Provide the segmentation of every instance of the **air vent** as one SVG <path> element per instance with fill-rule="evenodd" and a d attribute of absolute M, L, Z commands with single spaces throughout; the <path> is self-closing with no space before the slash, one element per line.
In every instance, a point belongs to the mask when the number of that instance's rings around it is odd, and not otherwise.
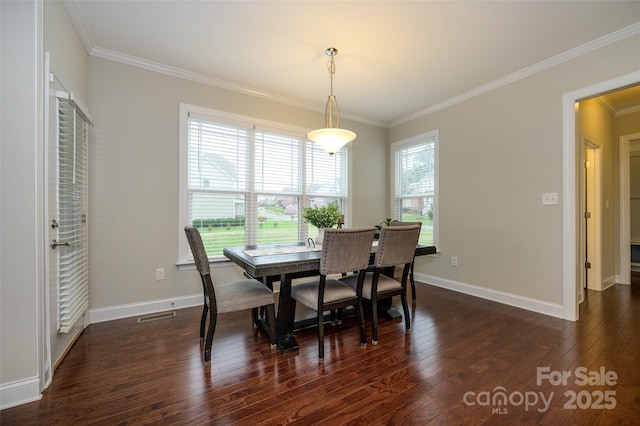
<path fill-rule="evenodd" d="M 137 322 L 140 323 L 152 321 L 169 318 L 173 318 L 177 315 L 176 311 L 168 311 L 166 312 L 162 312 L 143 316 L 139 317 Z"/>

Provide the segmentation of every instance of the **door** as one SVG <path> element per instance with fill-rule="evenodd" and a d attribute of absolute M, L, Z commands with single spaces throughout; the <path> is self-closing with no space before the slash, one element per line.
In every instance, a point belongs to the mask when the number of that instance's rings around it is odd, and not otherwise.
<path fill-rule="evenodd" d="M 583 289 L 602 290 L 601 265 L 601 187 L 601 152 L 600 147 L 594 140 L 583 135 L 583 161 L 582 196 L 583 219 L 582 224 L 583 235 L 581 239 L 583 274 Z"/>
<path fill-rule="evenodd" d="M 49 336 L 52 360 L 55 368 L 71 345 L 84 328 L 89 304 L 88 291 L 88 225 L 87 218 L 88 196 L 88 120 L 84 117 L 70 95 L 60 90 L 50 90 L 49 105 L 48 192 L 49 231 L 48 306 Z"/>

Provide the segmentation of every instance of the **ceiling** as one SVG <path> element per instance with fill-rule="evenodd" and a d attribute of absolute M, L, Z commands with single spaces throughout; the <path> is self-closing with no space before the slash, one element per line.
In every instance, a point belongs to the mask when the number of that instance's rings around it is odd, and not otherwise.
<path fill-rule="evenodd" d="M 334 89 L 343 117 L 374 125 L 389 126 L 532 73 L 619 39 L 640 33 L 640 2 L 635 1 L 345 1 L 108 1 L 68 0 L 65 5 L 90 55 L 112 59 L 315 110 L 323 111 L 329 91 L 326 48 L 337 47 Z"/>

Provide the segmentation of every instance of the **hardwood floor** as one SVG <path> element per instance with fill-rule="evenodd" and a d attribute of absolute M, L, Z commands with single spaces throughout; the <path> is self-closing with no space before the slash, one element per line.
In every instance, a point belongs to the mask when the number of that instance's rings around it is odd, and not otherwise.
<path fill-rule="evenodd" d="M 261 424 L 401 425 L 426 424 L 638 424 L 640 416 L 640 276 L 635 273 L 633 286 L 617 285 L 601 293 L 589 291 L 580 309 L 581 320 L 575 323 L 553 318 L 418 283 L 417 302 L 413 308 L 412 334 L 405 335 L 403 323 L 380 319 L 380 345 L 361 348 L 355 319 L 347 319 L 342 326 L 326 327 L 325 364 L 318 366 L 316 332 L 314 328 L 295 333 L 301 346 L 298 354 L 282 355 L 271 349 L 265 335 L 251 328 L 250 314 L 229 314 L 220 319 L 213 345 L 212 366 L 202 366 L 198 330 L 200 308 L 181 309 L 175 318 L 138 323 L 135 318 L 89 325 L 54 374 L 54 380 L 40 401 L 0 411 L 1 425 L 168 424 L 256 425 Z M 610 383 L 594 383 L 602 368 Z M 547 367 L 548 375 L 538 384 L 538 369 Z M 570 374 L 565 384 L 553 382 L 563 373 Z M 589 409 L 593 403 L 611 407 Z M 592 382 L 580 383 L 585 374 Z"/>

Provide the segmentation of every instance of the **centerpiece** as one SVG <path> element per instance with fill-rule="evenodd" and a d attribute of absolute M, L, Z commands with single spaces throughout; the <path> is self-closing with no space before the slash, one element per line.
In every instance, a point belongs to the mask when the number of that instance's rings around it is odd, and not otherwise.
<path fill-rule="evenodd" d="M 322 244 L 324 235 L 324 229 L 333 227 L 340 224 L 343 216 L 341 212 L 338 204 L 335 200 L 325 205 L 309 207 L 303 209 L 303 216 L 306 221 L 310 223 L 318 229 L 318 233 L 315 239 L 316 244 Z"/>

